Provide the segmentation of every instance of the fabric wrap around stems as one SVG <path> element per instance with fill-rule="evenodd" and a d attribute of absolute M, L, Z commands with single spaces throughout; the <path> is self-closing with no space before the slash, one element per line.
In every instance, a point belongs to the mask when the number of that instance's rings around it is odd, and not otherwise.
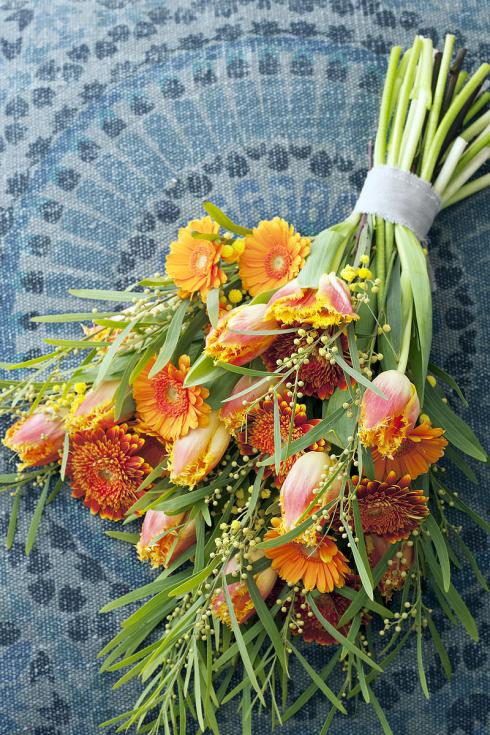
<path fill-rule="evenodd" d="M 361 192 L 354 209 L 355 212 L 377 215 L 390 222 L 407 226 L 421 240 L 425 240 L 435 218 L 441 207 L 441 200 L 430 184 L 412 173 L 386 165 L 376 165 L 368 173 Z"/>

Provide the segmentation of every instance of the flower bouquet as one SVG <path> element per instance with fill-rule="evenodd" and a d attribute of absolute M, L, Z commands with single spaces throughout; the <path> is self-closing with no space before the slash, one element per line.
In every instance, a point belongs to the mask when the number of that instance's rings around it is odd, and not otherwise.
<path fill-rule="evenodd" d="M 431 638 L 447 677 L 452 668 L 432 614 L 433 598 L 452 624 L 462 624 L 472 638 L 478 637 L 474 619 L 451 580 L 451 568 L 467 561 L 485 590 L 486 584 L 460 533 L 462 521 L 490 528 L 445 481 L 443 456 L 475 483 L 475 475 L 465 456 L 484 462 L 487 456 L 470 428 L 451 410 L 445 392 L 465 401 L 454 379 L 430 362 L 432 311 L 426 235 L 438 211 L 490 185 L 490 174 L 477 175 L 490 152 L 490 93 L 481 89 L 490 68 L 486 63 L 470 76 L 461 69 L 464 52 L 453 58 L 454 36 L 447 36 L 442 52 L 434 52 L 430 39 L 417 37 L 408 52 L 394 47 L 390 56 L 369 173 L 353 214 L 310 239 L 278 217 L 249 228 L 235 223 L 210 202 L 203 203 L 207 214 L 181 228 L 166 257 L 166 275 L 157 273 L 124 291 L 73 290 L 77 297 L 128 305 L 121 309 L 39 317 L 35 321 L 84 323 L 79 339 L 47 339 L 54 351 L 4 370 L 30 369 L 27 378 L 2 380 L 1 411 L 16 418 L 2 440 L 19 457 L 15 471 L 0 478 L 14 500 L 6 540 L 12 546 L 21 495 L 29 487 L 39 495 L 26 540 L 26 554 L 32 549 L 45 505 L 68 486 L 92 513 L 140 530 L 105 531 L 110 537 L 133 544 L 140 560 L 156 569 L 153 581 L 105 605 L 104 612 L 141 601 L 103 651 L 103 670 L 122 672 L 117 685 L 139 677 L 143 691 L 135 704 L 108 723 L 149 733 L 219 732 L 219 707 L 236 699 L 246 733 L 251 733 L 254 707 L 268 707 L 274 727 L 288 721 L 319 690 L 329 703 L 323 734 L 337 715 L 345 715 L 347 700 L 359 697 L 374 707 L 384 734 L 392 731 L 371 686 L 414 635 L 421 689 L 429 697 L 423 653 Z M 295 700 L 287 692 L 292 667 L 301 665 L 312 682 Z M 325 665 L 318 671 L 310 664 L 304 642 L 325 647 Z"/>

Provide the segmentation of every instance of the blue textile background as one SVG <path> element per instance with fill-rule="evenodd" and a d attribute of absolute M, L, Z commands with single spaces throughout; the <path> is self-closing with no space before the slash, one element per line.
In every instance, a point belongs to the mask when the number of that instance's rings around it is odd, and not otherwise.
<path fill-rule="evenodd" d="M 448 30 L 469 47 L 468 68 L 490 58 L 488 5 L 477 1 L 275 0 L 0 0 L 0 250 L 2 266 L 0 350 L 3 359 L 38 355 L 41 339 L 54 331 L 28 321 L 36 313 L 85 310 L 87 304 L 67 297 L 68 287 L 120 287 L 163 266 L 164 249 L 178 227 L 200 212 L 200 201 L 208 196 L 244 225 L 279 213 L 308 235 L 348 213 L 365 175 L 367 140 L 373 134 L 388 49 L 393 43 L 410 44 L 415 33 L 429 34 L 437 45 Z M 29 559 L 23 556 L 24 521 L 12 552 L 0 554 L 0 735 L 95 735 L 99 721 L 129 707 L 138 685 L 111 691 L 111 676 L 99 676 L 96 654 L 116 627 L 118 616 L 97 614 L 104 602 L 152 578 L 152 573 L 136 561 L 133 550 L 103 535 L 109 524 L 93 517 L 66 493 L 48 508 L 40 537 Z M 441 214 L 433 229 L 430 250 L 435 306 L 434 359 L 458 379 L 470 399 L 466 417 L 486 440 L 489 395 L 488 262 L 490 197 L 486 192 Z M 455 577 L 479 623 L 481 642 L 472 644 L 460 627 L 444 631 L 455 671 L 455 681 L 447 683 L 429 642 L 425 654 L 432 699 L 426 703 L 418 686 L 414 650 L 412 646 L 375 687 L 396 735 L 484 735 L 490 728 L 488 601 L 464 571 Z M 318 733 L 329 708 L 318 694 L 281 732 Z M 381 732 L 372 711 L 360 703 L 349 719 L 339 717 L 332 731 L 336 735 Z M 489 503 L 481 467 L 475 468 L 482 483 L 477 488 L 454 476 L 462 496 L 488 515 Z M 490 567 L 489 546 L 484 534 L 471 525 L 463 534 L 487 574 Z M 222 712 L 222 735 L 240 730 L 234 706 Z M 4 533 L 9 518 L 10 498 L 0 497 L 0 533 Z M 267 713 L 256 718 L 254 732 L 265 735 L 271 731 Z M 292 690 L 298 694 L 307 684 L 299 671 L 293 670 Z M 24 518 L 30 516 L 36 498 L 33 492 L 23 499 Z M 319 667 L 327 652 L 309 649 L 312 662 Z"/>

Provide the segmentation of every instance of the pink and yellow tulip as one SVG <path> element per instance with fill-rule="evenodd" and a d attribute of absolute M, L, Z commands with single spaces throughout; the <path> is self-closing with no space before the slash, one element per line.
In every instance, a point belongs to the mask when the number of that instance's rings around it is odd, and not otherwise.
<path fill-rule="evenodd" d="M 63 444 L 65 431 L 62 417 L 40 410 L 20 419 L 8 429 L 3 440 L 4 445 L 18 454 L 23 468 L 42 466 L 59 459 L 60 454 Z"/>
<path fill-rule="evenodd" d="M 233 606 L 234 613 L 239 624 L 246 622 L 256 612 L 245 580 L 241 580 L 227 585 L 227 589 Z M 261 597 L 265 600 L 272 591 L 277 579 L 277 574 L 270 566 L 253 576 Z M 219 589 L 214 595 L 211 602 L 211 608 L 214 615 L 227 625 L 231 624 L 229 607 L 223 589 Z M 223 574 L 227 575 L 239 571 L 240 565 L 237 557 L 232 557 L 225 567 Z M 250 564 L 264 557 L 261 552 L 255 551 L 249 555 Z"/>
<path fill-rule="evenodd" d="M 261 379 L 248 376 L 243 376 L 235 385 L 231 394 L 230 399 L 223 403 L 220 409 L 219 414 L 220 419 L 224 422 L 229 431 L 233 432 L 244 424 L 246 414 L 252 405 L 267 394 L 275 379 L 271 377 L 271 381 L 266 381 Z"/>
<path fill-rule="evenodd" d="M 382 457 L 392 458 L 410 431 L 414 427 L 420 411 L 420 405 L 415 387 L 404 374 L 395 370 L 388 370 L 378 375 L 372 384 L 382 391 L 384 397 L 379 396 L 373 390 L 367 389 L 362 398 L 359 435 L 364 446 L 375 448 Z"/>
<path fill-rule="evenodd" d="M 140 539 L 137 545 L 137 552 L 140 560 L 149 560 L 152 567 L 168 566 L 173 562 L 185 551 L 196 542 L 196 530 L 195 521 L 190 519 L 188 512 L 174 515 L 168 515 L 161 511 L 151 509 L 146 512 L 141 530 Z"/>
<path fill-rule="evenodd" d="M 192 487 L 209 474 L 221 460 L 228 446 L 231 437 L 225 425 L 220 421 L 216 412 L 211 412 L 207 426 L 191 430 L 187 435 L 176 440 L 171 448 L 169 466 L 171 481 L 177 484 Z"/>
<path fill-rule="evenodd" d="M 266 315 L 268 306 L 264 304 L 247 304 L 233 309 L 222 316 L 217 325 L 207 336 L 205 350 L 206 354 L 215 359 L 239 366 L 246 364 L 263 353 L 270 345 L 275 338 L 274 334 L 254 333 L 278 329 L 278 325 L 275 319 Z"/>
<path fill-rule="evenodd" d="M 353 308 L 350 293 L 346 284 L 334 273 L 322 275 L 317 289 L 308 288 L 302 289 L 296 279 L 278 290 L 269 300 L 267 315 L 284 324 L 295 324 L 299 322 L 316 328 L 325 329 L 331 326 L 346 324 L 358 318 Z"/>

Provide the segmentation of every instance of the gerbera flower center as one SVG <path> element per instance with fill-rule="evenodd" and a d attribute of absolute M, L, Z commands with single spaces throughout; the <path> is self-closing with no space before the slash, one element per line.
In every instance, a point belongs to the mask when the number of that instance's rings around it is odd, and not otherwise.
<path fill-rule="evenodd" d="M 288 273 L 291 263 L 291 259 L 287 250 L 277 246 L 272 248 L 265 262 L 266 269 L 268 277 L 281 278 Z"/>
<path fill-rule="evenodd" d="M 196 248 L 191 257 L 191 264 L 193 268 L 200 274 L 198 275 L 203 275 L 210 269 L 212 261 L 212 257 L 214 253 L 214 249 L 210 250 L 204 243 L 203 245 Z"/>
<path fill-rule="evenodd" d="M 159 410 L 163 413 L 168 412 L 170 408 L 172 415 L 186 413 L 188 406 L 188 397 L 186 389 L 179 383 L 172 382 L 164 372 L 152 380 L 156 402 Z"/>

